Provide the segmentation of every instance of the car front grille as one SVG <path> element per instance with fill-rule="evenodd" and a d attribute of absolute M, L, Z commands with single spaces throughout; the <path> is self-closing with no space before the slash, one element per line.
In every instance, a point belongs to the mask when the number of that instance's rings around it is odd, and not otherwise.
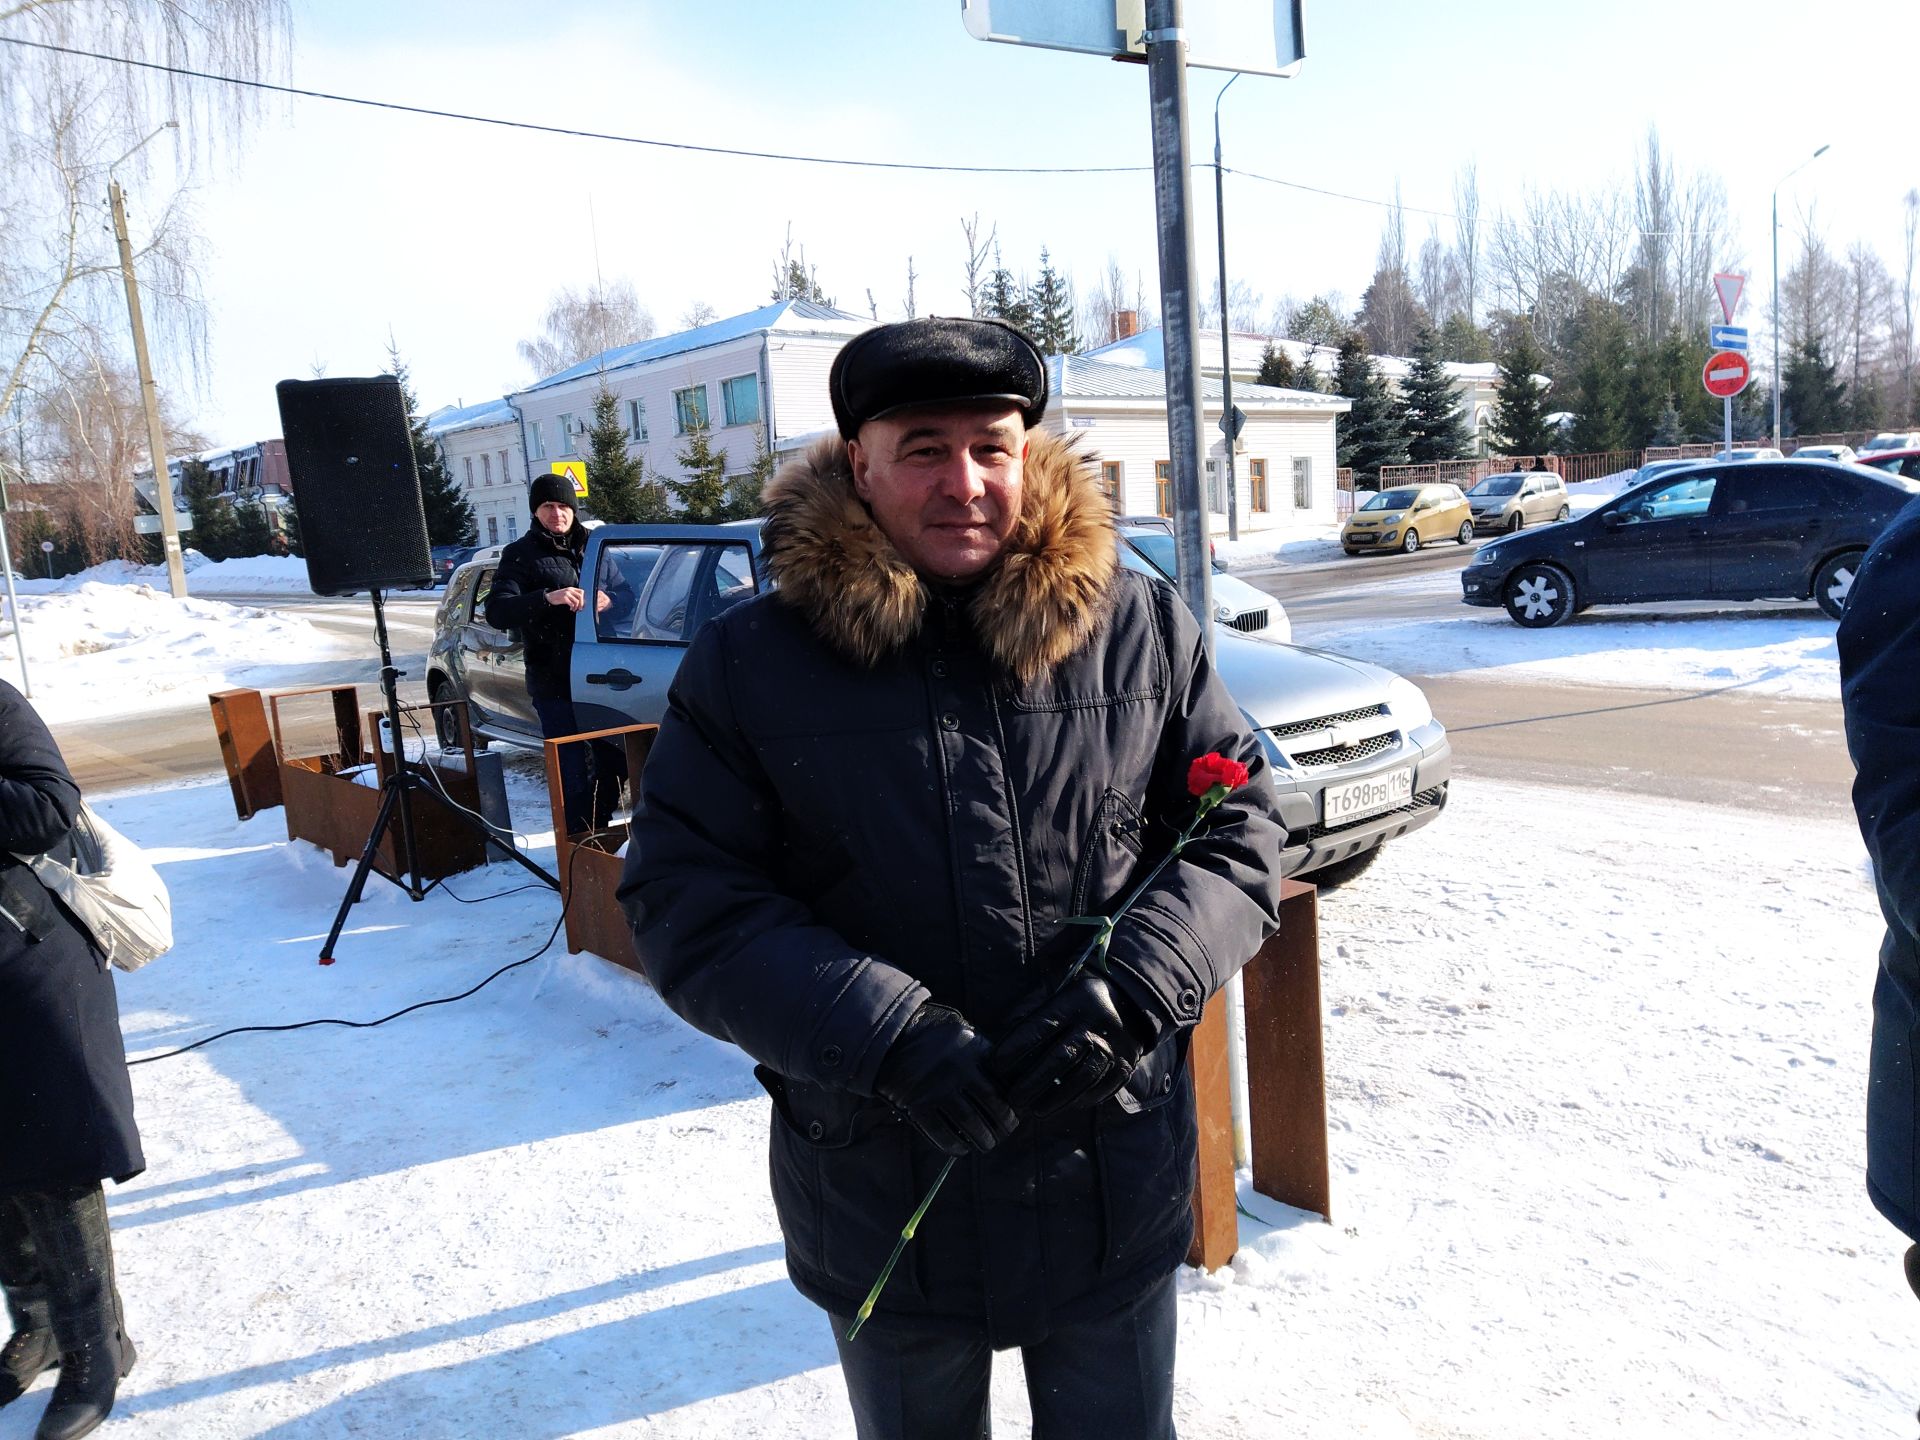
<path fill-rule="evenodd" d="M 1399 817 L 1412 816 L 1436 808 L 1444 802 L 1445 787 L 1436 787 L 1416 794 L 1408 803 L 1396 808 L 1333 824 L 1317 823 L 1305 833 L 1309 843 L 1354 827 Z"/>
<path fill-rule="evenodd" d="M 1308 734 L 1335 724 L 1357 722 L 1386 714 L 1388 709 L 1384 703 L 1269 728 L 1269 733 L 1277 740 L 1284 740 Z"/>
<path fill-rule="evenodd" d="M 1348 745 L 1337 745 L 1309 751 L 1292 752 L 1290 757 L 1296 765 L 1307 768 L 1350 764 L 1376 756 L 1392 748 L 1399 738 L 1395 733 L 1385 733 Z"/>
<path fill-rule="evenodd" d="M 1227 622 L 1232 628 L 1247 632 L 1256 632 L 1266 628 L 1269 622 L 1270 612 L 1264 609 L 1244 613 L 1234 617 Z"/>

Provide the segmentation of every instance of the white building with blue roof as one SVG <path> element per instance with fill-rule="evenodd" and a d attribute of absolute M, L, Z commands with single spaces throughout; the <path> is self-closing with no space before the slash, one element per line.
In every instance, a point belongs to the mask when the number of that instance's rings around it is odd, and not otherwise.
<path fill-rule="evenodd" d="M 445 407 L 426 416 L 425 430 L 438 444 L 449 474 L 474 510 L 481 544 L 502 544 L 518 536 L 529 522 L 528 488 L 519 421 L 507 399 L 501 398 L 466 407 Z"/>
<path fill-rule="evenodd" d="M 504 400 L 518 427 L 524 459 L 520 478 L 552 471 L 555 462 L 586 458 L 595 397 L 603 386 L 614 395 L 627 431 L 629 454 L 643 459 L 650 474 L 674 480 L 685 476 L 677 457 L 690 429 L 704 424 L 715 448 L 726 452 L 730 475 L 748 471 L 762 448 L 779 452 L 793 439 L 833 425 L 827 378 L 834 357 L 844 342 L 876 323 L 869 318 L 801 299 L 790 299 L 691 329 L 610 350 L 511 394 Z"/>

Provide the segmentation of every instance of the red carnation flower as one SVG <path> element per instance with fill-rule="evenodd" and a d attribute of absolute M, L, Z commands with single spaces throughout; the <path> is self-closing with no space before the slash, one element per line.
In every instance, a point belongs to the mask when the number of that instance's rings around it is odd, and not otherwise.
<path fill-rule="evenodd" d="M 1216 785 L 1224 786 L 1228 791 L 1244 786 L 1250 778 L 1247 767 L 1216 752 L 1211 752 L 1194 760 L 1190 768 L 1187 783 L 1190 794 L 1200 798 Z"/>

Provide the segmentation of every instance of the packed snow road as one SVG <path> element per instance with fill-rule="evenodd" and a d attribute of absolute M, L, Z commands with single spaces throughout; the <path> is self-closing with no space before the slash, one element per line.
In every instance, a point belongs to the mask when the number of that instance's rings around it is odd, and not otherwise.
<path fill-rule="evenodd" d="M 1217 1440 L 1585 1437 L 1911 1434 L 1913 1303 L 1899 1274 L 1900 1239 L 1870 1209 L 1860 1180 L 1868 1002 L 1879 924 L 1851 823 L 1481 779 L 1460 786 L 1448 814 L 1321 905 L 1334 1208 L 1331 1226 L 1249 1199 L 1240 1259 L 1216 1276 L 1183 1275 L 1178 1417 L 1183 1434 Z M 825 1321 L 787 1285 L 763 1167 L 769 1107 L 739 1053 L 687 1030 L 637 980 L 590 957 L 548 955 L 468 999 L 373 1029 L 240 1035 L 133 1072 L 151 1170 L 111 1195 L 130 1325 L 142 1356 L 102 1437 L 560 1437 L 851 1436 Z M 419 999 L 455 993 L 545 940 L 557 907 L 540 889 L 467 906 L 443 890 L 417 906 L 383 884 L 355 914 L 331 969 L 313 960 L 346 877 L 266 815 L 241 825 L 218 782 L 107 801 L 106 814 L 151 851 L 173 889 L 180 950 L 120 983 L 130 1052 L 145 1057 L 237 1024 L 380 1016 Z M 1025 1433 L 1017 1358 L 1004 1357 L 994 1387 L 997 1434 Z M 520 885 L 519 873 L 502 865 L 452 882 L 466 901 Z M 29 1435 L 47 1383 L 0 1415 L 0 1440 Z M 515 762 L 510 787 L 522 823 L 541 813 L 532 765 Z"/>

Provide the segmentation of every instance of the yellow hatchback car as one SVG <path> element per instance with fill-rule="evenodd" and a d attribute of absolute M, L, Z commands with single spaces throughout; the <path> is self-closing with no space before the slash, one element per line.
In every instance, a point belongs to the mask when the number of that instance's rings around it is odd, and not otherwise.
<path fill-rule="evenodd" d="M 1343 548 L 1350 557 L 1367 551 L 1398 550 L 1414 554 L 1424 545 L 1450 539 L 1464 546 L 1475 538 L 1471 508 L 1462 491 L 1450 482 L 1398 487 L 1371 495 L 1347 521 L 1340 536 Z"/>

